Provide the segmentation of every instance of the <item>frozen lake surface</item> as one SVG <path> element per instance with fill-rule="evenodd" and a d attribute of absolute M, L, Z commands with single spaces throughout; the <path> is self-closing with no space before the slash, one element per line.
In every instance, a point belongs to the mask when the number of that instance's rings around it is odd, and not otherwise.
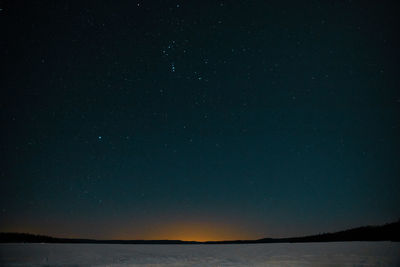
<path fill-rule="evenodd" d="M 103 244 L 0 244 L 0 266 L 400 266 L 400 243 L 390 242 L 335 242 L 331 243 L 261 244 L 203 245 L 125 245 Z"/>

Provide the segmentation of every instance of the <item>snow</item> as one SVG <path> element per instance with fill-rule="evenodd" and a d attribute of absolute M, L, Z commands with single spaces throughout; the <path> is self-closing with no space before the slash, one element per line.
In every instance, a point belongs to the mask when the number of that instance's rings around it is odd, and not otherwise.
<path fill-rule="evenodd" d="M 125 245 L 103 244 L 0 244 L 0 266 L 141 266 L 400 266 L 400 243 L 390 242 L 335 242 L 333 243 L 260 244 L 204 245 Z"/>

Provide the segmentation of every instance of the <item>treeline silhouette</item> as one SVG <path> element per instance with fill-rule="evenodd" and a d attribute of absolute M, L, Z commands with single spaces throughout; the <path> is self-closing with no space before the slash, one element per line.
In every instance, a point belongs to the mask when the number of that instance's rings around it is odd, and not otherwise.
<path fill-rule="evenodd" d="M 324 233 L 316 235 L 286 238 L 266 238 L 255 240 L 242 240 L 220 241 L 208 241 L 204 242 L 173 240 L 102 240 L 86 239 L 64 238 L 58 238 L 41 235 L 36 235 L 25 233 L 0 233 L 0 243 L 75 243 L 128 244 L 239 244 L 262 243 L 289 243 L 312 242 L 328 242 L 351 241 L 389 241 L 400 242 L 400 220 L 396 222 L 378 226 L 367 226 L 331 233 Z"/>

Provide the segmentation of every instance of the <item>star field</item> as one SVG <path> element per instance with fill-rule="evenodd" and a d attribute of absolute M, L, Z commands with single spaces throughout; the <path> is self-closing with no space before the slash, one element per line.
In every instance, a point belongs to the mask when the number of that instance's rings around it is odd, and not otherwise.
<path fill-rule="evenodd" d="M 1 111 L 0 231 L 30 232 L 59 236 L 91 238 L 158 239 L 191 238 L 190 234 L 183 238 L 179 231 L 185 227 L 185 233 L 202 233 L 205 239 L 238 239 L 300 235 L 331 231 L 362 225 L 384 223 L 399 219 L 400 121 L 398 6 L 392 1 L 371 2 L 359 1 L 287 1 L 271 3 L 260 1 L 219 1 L 193 2 L 168 0 L 77 3 L 67 1 L 0 4 L 2 73 L 0 105 Z"/>

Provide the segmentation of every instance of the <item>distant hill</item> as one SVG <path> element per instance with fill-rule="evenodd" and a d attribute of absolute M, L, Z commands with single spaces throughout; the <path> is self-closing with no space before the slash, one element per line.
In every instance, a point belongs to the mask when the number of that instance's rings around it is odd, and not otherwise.
<path fill-rule="evenodd" d="M 367 226 L 331 233 L 326 233 L 315 235 L 299 237 L 283 238 L 266 238 L 255 240 L 243 240 L 221 241 L 214 241 L 200 242 L 192 241 L 170 240 L 104 240 L 84 239 L 58 238 L 41 235 L 36 235 L 24 233 L 0 233 L 0 243 L 92 243 L 115 244 L 234 244 L 257 243 L 289 243 L 312 242 L 328 242 L 351 241 L 389 241 L 400 242 L 400 221 L 378 226 Z"/>
<path fill-rule="evenodd" d="M 279 242 L 324 242 L 347 241 L 393 241 L 400 242 L 400 221 L 396 222 L 378 226 L 368 226 L 360 227 L 342 231 L 331 233 L 325 233 L 317 235 L 308 236 L 300 237 L 287 238 L 275 239 Z M 270 240 L 266 238 L 264 239 L 256 240 L 262 242 Z"/>

